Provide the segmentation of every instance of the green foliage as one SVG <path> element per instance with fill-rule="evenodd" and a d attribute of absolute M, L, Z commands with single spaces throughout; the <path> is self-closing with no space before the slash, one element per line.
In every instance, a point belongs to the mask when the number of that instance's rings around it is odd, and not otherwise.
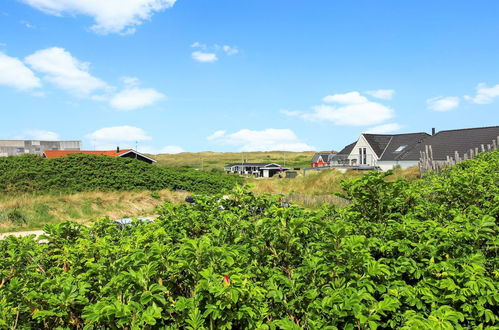
<path fill-rule="evenodd" d="M 95 190 L 107 191 L 118 190 L 159 190 L 163 189 L 178 190 L 184 190 L 201 193 L 217 193 L 224 189 L 229 189 L 241 182 L 241 178 L 234 176 L 228 176 L 221 173 L 216 173 L 151 165 L 133 159 L 77 154 L 60 158 L 48 159 L 30 155 L 0 158 L 0 192 L 16 193 L 21 192 L 77 192 Z"/>
<path fill-rule="evenodd" d="M 119 329 L 375 329 L 380 328 L 415 329 L 497 329 L 499 293 L 499 226 L 497 222 L 499 205 L 499 152 L 487 154 L 411 183 L 403 181 L 385 182 L 384 174 L 372 173 L 344 184 L 350 205 L 340 210 L 326 205 L 318 211 L 308 211 L 296 206 L 282 207 L 279 196 L 255 196 L 242 187 L 215 197 L 196 196 L 193 204 L 163 205 L 157 222 L 148 224 L 137 221 L 123 231 L 105 218 L 88 227 L 69 222 L 45 228 L 47 243 L 39 245 L 33 237 L 18 238 L 10 237 L 0 243 L 0 327 L 52 328 L 63 327 L 94 329 L 108 328 Z"/>
<path fill-rule="evenodd" d="M 151 193 L 151 197 L 156 199 L 160 199 L 161 197 L 158 191 L 152 191 Z"/>
<path fill-rule="evenodd" d="M 14 209 L 3 212 L 0 213 L 0 220 L 8 221 L 15 225 L 22 225 L 28 222 L 24 214 L 18 208 L 14 208 Z"/>

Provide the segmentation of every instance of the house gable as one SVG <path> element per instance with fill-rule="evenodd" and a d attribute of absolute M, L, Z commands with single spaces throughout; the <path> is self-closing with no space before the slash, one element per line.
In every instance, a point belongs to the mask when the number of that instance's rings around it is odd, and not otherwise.
<path fill-rule="evenodd" d="M 156 162 L 157 161 L 153 159 L 144 155 L 134 150 L 129 150 L 127 151 L 122 153 L 117 157 L 130 158 L 137 159 L 148 163 L 151 164 Z"/>
<path fill-rule="evenodd" d="M 361 134 L 358 140 L 353 147 L 348 157 L 348 159 L 352 160 L 356 160 L 357 164 L 361 163 L 360 162 L 359 155 L 359 148 L 366 148 L 366 152 L 367 162 L 371 165 L 375 165 L 377 160 L 379 159 L 378 155 L 376 153 L 373 149 L 369 142 L 364 136 L 364 134 Z"/>

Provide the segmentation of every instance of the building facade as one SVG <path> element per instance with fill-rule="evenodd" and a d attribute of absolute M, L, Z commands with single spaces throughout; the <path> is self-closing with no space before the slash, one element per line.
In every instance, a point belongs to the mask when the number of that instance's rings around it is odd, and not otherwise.
<path fill-rule="evenodd" d="M 421 155 L 428 147 L 432 148 L 433 162 L 446 162 L 448 158 L 458 154 L 465 158 L 471 148 L 477 153 L 486 150 L 486 146 L 492 144 L 499 145 L 499 126 L 482 127 L 448 130 L 437 132 L 433 128 L 431 135 L 423 132 L 399 134 L 374 134 L 362 133 L 357 141 L 347 146 L 331 158 L 330 166 L 339 169 L 375 169 L 386 171 L 398 167 L 403 169 L 419 165 Z"/>
<path fill-rule="evenodd" d="M 52 141 L 30 140 L 0 140 L 0 157 L 17 156 L 27 154 L 34 154 L 42 156 L 44 151 L 51 150 L 72 150 L 77 151 L 81 149 L 81 141 Z"/>

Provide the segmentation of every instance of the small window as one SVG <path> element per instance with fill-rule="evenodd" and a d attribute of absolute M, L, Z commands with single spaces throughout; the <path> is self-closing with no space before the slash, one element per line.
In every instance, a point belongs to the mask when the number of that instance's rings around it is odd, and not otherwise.
<path fill-rule="evenodd" d="M 400 152 L 404 150 L 407 146 L 408 145 L 401 145 L 403 146 L 399 146 L 394 152 Z"/>

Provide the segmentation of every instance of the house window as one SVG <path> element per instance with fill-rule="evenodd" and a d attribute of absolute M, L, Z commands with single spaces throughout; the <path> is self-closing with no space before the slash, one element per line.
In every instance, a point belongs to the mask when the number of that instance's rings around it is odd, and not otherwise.
<path fill-rule="evenodd" d="M 359 165 L 363 165 L 367 164 L 367 148 L 359 148 Z"/>
<path fill-rule="evenodd" d="M 394 152 L 400 152 L 404 150 L 407 146 L 408 145 L 401 145 L 403 146 L 399 146 Z"/>

